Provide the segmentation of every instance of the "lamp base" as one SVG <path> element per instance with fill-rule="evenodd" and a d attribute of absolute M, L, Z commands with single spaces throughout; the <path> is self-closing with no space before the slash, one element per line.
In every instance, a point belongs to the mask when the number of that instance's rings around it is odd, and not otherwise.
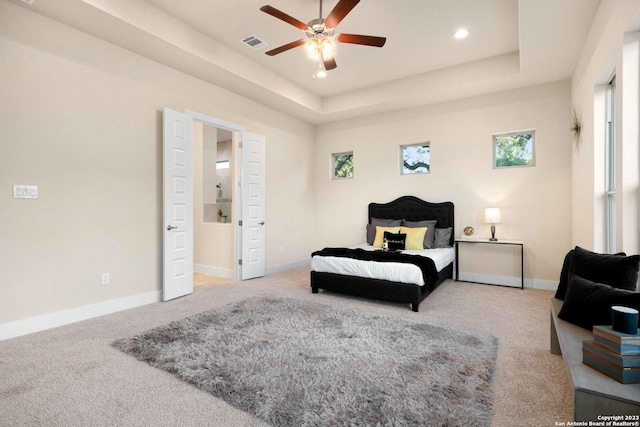
<path fill-rule="evenodd" d="M 489 241 L 497 241 L 497 239 L 495 237 L 495 226 L 493 223 L 491 226 L 491 239 L 490 237 Z"/>

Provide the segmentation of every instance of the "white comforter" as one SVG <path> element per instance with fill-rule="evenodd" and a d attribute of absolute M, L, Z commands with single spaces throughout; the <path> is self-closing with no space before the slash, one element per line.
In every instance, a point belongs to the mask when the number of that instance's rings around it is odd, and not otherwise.
<path fill-rule="evenodd" d="M 311 263 L 311 268 L 313 271 L 330 273 L 376 279 L 386 280 L 396 282 L 416 284 L 422 286 L 425 284 L 420 268 L 412 264 L 388 262 L 379 262 L 358 260 L 344 257 L 318 256 L 313 256 Z M 407 254 L 425 256 L 433 259 L 438 272 L 450 264 L 455 259 L 455 253 L 453 248 L 439 248 L 435 249 L 415 250 L 406 250 L 401 252 Z M 374 250 L 373 246 L 365 244 L 354 247 L 366 250 Z"/>

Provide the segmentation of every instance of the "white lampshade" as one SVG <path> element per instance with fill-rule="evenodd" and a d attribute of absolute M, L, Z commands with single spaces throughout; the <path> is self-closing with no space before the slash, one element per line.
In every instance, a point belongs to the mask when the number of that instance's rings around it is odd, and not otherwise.
<path fill-rule="evenodd" d="M 500 208 L 486 208 L 485 211 L 485 223 L 494 224 L 501 223 L 501 219 Z"/>

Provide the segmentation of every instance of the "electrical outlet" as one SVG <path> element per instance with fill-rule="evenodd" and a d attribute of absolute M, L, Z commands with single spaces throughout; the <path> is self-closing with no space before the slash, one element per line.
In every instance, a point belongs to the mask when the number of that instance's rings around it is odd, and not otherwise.
<path fill-rule="evenodd" d="M 106 285 L 110 283 L 110 274 L 108 273 L 102 273 L 101 280 L 101 285 Z"/>

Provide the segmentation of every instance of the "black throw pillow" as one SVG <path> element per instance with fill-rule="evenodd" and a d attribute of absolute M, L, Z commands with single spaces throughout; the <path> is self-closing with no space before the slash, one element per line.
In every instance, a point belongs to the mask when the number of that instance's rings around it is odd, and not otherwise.
<path fill-rule="evenodd" d="M 399 219 L 395 220 L 393 219 L 389 219 L 371 218 L 371 222 L 366 225 L 366 236 L 367 242 L 370 246 L 374 243 L 376 231 L 376 226 L 386 226 L 384 227 L 391 226 L 400 226 L 403 221 Z"/>
<path fill-rule="evenodd" d="M 565 257 L 562 268 L 558 287 L 555 295 L 555 299 L 564 300 L 571 273 L 571 263 L 575 250 L 571 249 Z M 600 255 L 605 257 L 612 256 L 607 254 L 598 254 L 591 252 L 591 254 L 596 255 Z M 623 252 L 618 253 L 614 256 L 620 256 L 624 257 L 627 255 Z M 577 274 L 580 275 L 584 277 L 584 274 Z"/>
<path fill-rule="evenodd" d="M 608 285 L 594 282 L 575 275 L 570 278 L 570 279 L 563 305 L 558 315 L 559 318 L 589 330 L 593 330 L 593 325 L 609 325 L 612 323 L 611 312 L 612 305 L 619 305 L 636 308 L 640 310 L 640 293 L 622 289 L 618 289 Z"/>
<path fill-rule="evenodd" d="M 635 291 L 637 286 L 640 255 L 624 256 L 625 255 L 600 254 L 592 252 L 576 246 L 570 263 L 570 276 L 576 275 L 593 282 L 606 284 L 619 289 L 624 289 Z"/>
<path fill-rule="evenodd" d="M 384 234 L 384 238 L 386 238 L 388 243 L 388 250 L 404 250 L 406 242 L 406 234 L 396 234 L 385 231 Z"/>

